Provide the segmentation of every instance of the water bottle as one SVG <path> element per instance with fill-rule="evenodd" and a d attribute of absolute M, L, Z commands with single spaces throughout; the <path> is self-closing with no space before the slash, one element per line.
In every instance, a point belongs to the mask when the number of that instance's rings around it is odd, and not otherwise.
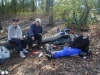
<path fill-rule="evenodd" d="M 43 54 L 44 53 L 40 53 L 38 56 L 39 59 Z"/>
<path fill-rule="evenodd" d="M 57 33 L 59 33 L 60 32 L 60 28 L 57 28 Z"/>

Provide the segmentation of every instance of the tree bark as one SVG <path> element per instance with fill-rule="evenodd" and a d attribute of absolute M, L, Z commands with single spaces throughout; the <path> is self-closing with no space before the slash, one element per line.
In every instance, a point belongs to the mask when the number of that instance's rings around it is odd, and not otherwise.
<path fill-rule="evenodd" d="M 22 4 L 23 2 L 23 11 L 24 13 L 25 3 L 24 5 L 24 0 L 23 0 Z"/>
<path fill-rule="evenodd" d="M 50 3 L 50 7 L 49 18 L 49 25 L 53 25 L 53 0 L 51 0 Z"/>
<path fill-rule="evenodd" d="M 4 0 L 0 0 L 2 1 L 2 15 L 4 15 Z"/>
<path fill-rule="evenodd" d="M 35 10 L 35 5 L 34 0 L 32 0 L 32 12 L 36 11 Z"/>
<path fill-rule="evenodd" d="M 46 14 L 48 15 L 49 14 L 50 4 L 51 0 L 46 0 Z"/>
<path fill-rule="evenodd" d="M 87 0 L 85 0 L 84 6 L 85 4 L 85 9 L 81 16 L 80 21 L 80 25 L 86 25 L 87 23 L 88 17 L 90 10 L 90 6 L 89 8 Z"/>
<path fill-rule="evenodd" d="M 15 15 L 17 13 L 16 4 L 17 6 L 17 1 L 15 0 L 14 1 L 14 11 Z"/>

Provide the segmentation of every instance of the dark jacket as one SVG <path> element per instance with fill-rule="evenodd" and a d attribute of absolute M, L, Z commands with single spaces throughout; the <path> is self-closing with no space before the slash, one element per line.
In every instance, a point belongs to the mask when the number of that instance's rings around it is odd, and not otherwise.
<path fill-rule="evenodd" d="M 42 26 L 40 26 L 42 25 L 36 26 L 36 24 L 32 24 L 30 27 L 30 28 L 27 34 L 28 37 L 33 37 L 34 35 L 35 34 L 42 33 Z"/>
<path fill-rule="evenodd" d="M 1 31 L 3 29 L 1 25 L 0 28 Z"/>
<path fill-rule="evenodd" d="M 69 47 L 74 48 L 78 48 L 84 51 L 88 46 L 89 48 L 89 38 L 83 39 L 83 36 L 80 36 L 74 40 L 69 46 Z"/>

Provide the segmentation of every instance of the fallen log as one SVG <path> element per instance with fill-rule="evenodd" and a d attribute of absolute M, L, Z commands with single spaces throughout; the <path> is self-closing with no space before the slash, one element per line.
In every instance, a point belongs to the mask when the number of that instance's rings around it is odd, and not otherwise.
<path fill-rule="evenodd" d="M 48 38 L 44 38 L 42 41 L 42 43 L 53 41 L 54 41 L 62 37 L 64 35 L 61 35 L 58 33 L 53 36 Z M 2 41 L 1 43 L 0 41 L 0 46 L 10 46 L 10 43 L 7 41 Z M 38 42 L 36 41 L 33 43 L 36 44 Z"/>
<path fill-rule="evenodd" d="M 68 36 L 72 38 L 72 35 L 68 35 L 57 33 L 53 36 L 42 39 L 42 43 L 52 42 L 57 40 L 65 36 Z M 11 46 L 11 44 L 7 41 L 2 41 L 1 43 L 0 41 L 0 46 L 6 46 L 4 47 Z M 37 39 L 36 41 L 32 44 L 37 44 Z M 67 39 L 67 38 L 66 37 L 66 39 Z M 72 40 L 72 39 L 71 38 L 71 40 Z"/>
<path fill-rule="evenodd" d="M 1 43 L 0 41 L 0 46 L 9 46 L 11 44 L 7 41 L 2 41 Z"/>

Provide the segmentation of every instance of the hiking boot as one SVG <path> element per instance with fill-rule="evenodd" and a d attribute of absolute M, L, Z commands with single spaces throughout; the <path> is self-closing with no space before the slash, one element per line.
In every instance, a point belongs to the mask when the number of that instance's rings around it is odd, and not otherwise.
<path fill-rule="evenodd" d="M 25 49 L 23 49 L 24 54 L 25 53 L 27 53 L 29 52 Z"/>
<path fill-rule="evenodd" d="M 41 46 L 37 46 L 38 49 L 43 49 L 43 47 Z"/>
<path fill-rule="evenodd" d="M 55 57 L 51 54 L 46 54 L 46 57 L 49 59 L 53 59 Z"/>
<path fill-rule="evenodd" d="M 23 52 L 24 51 L 20 51 L 20 57 L 25 58 L 25 56 Z"/>
<path fill-rule="evenodd" d="M 47 54 L 51 54 L 50 46 L 51 45 L 47 44 L 45 46 L 46 49 L 45 50 Z"/>
<path fill-rule="evenodd" d="M 47 54 L 51 54 L 51 50 L 47 48 L 45 50 Z"/>
<path fill-rule="evenodd" d="M 25 49 L 29 51 L 27 52 L 32 52 L 33 51 L 33 47 L 28 47 Z"/>

